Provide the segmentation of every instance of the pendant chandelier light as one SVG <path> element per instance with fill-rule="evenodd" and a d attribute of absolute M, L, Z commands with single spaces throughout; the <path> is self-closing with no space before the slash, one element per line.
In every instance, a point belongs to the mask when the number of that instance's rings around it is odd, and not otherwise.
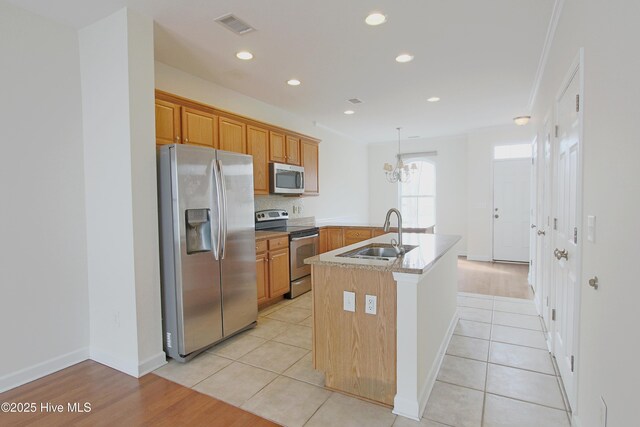
<path fill-rule="evenodd" d="M 409 182 L 416 171 L 417 167 L 415 163 L 409 165 L 405 165 L 401 157 L 400 142 L 400 132 L 401 128 L 399 127 L 395 129 L 397 129 L 398 133 L 398 148 L 397 161 L 395 167 L 388 163 L 384 163 L 384 169 L 387 181 L 391 183 L 395 183 L 400 182 L 404 183 Z"/>

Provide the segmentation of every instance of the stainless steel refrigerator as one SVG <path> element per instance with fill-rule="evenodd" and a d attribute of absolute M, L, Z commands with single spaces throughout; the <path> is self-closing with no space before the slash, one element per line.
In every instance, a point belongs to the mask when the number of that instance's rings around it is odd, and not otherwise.
<path fill-rule="evenodd" d="M 254 326 L 257 318 L 257 292 L 256 288 L 253 171 L 252 156 L 193 146 L 172 144 L 158 148 L 158 179 L 164 345 L 167 355 L 179 361 L 185 361 L 214 344 L 242 330 Z"/>

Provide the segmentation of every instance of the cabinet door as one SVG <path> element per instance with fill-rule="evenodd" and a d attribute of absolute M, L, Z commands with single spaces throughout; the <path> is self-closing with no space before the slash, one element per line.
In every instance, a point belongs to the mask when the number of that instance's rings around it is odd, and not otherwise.
<path fill-rule="evenodd" d="M 269 146 L 269 161 L 273 162 L 284 163 L 286 162 L 286 147 L 285 138 L 284 134 L 279 133 L 271 131 L 270 133 Z"/>
<path fill-rule="evenodd" d="M 182 107 L 182 128 L 183 142 L 185 143 L 217 148 L 217 118 L 214 114 L 186 107 Z"/>
<path fill-rule="evenodd" d="M 327 229 L 320 229 L 319 234 L 319 253 L 322 253 L 327 252 L 328 248 L 328 233 Z"/>
<path fill-rule="evenodd" d="M 341 228 L 327 228 L 328 238 L 327 236 L 328 245 L 327 250 L 329 251 L 334 250 L 340 248 L 344 246 L 344 242 L 343 231 Z"/>
<path fill-rule="evenodd" d="M 180 106 L 170 102 L 159 100 L 155 100 L 155 107 L 156 133 L 156 144 L 161 145 L 181 142 L 181 134 L 180 123 L 181 119 L 180 114 Z"/>
<path fill-rule="evenodd" d="M 302 165 L 304 169 L 305 176 L 304 180 L 305 186 L 305 194 L 319 194 L 319 174 L 318 176 L 319 165 L 318 161 L 319 155 L 319 147 L 317 143 L 310 141 L 302 140 L 300 144 Z"/>
<path fill-rule="evenodd" d="M 225 117 L 219 117 L 219 148 L 222 150 L 246 154 L 247 153 L 246 134 L 246 124 L 240 121 Z"/>
<path fill-rule="evenodd" d="M 269 253 L 269 276 L 270 298 L 277 297 L 289 292 L 290 287 L 289 264 L 289 249 L 281 249 L 283 250 L 271 251 Z"/>
<path fill-rule="evenodd" d="M 384 232 L 383 228 L 375 228 L 373 231 L 373 237 L 377 237 L 383 235 L 388 233 Z"/>
<path fill-rule="evenodd" d="M 356 228 L 349 228 L 344 230 L 344 242 L 345 246 L 360 242 L 366 240 L 370 239 L 372 236 L 372 229 Z"/>
<path fill-rule="evenodd" d="M 259 305 L 265 302 L 269 299 L 268 292 L 268 286 L 269 274 L 267 253 L 256 254 L 256 275 L 257 295 L 257 299 Z"/>
<path fill-rule="evenodd" d="M 269 194 L 268 154 L 268 131 L 261 128 L 249 125 L 247 128 L 247 153 L 253 156 L 253 160 L 254 194 Z"/>
<path fill-rule="evenodd" d="M 286 163 L 294 165 L 301 165 L 300 154 L 300 140 L 299 138 L 287 135 L 286 138 Z"/>

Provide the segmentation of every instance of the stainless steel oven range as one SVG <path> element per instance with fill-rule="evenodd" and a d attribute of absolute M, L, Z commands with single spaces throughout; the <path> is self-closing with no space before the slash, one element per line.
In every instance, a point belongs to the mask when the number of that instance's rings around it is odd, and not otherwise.
<path fill-rule="evenodd" d="M 288 298 L 295 298 L 311 290 L 311 266 L 303 263 L 306 258 L 317 255 L 319 251 L 319 228 L 312 226 L 288 226 L 288 211 L 279 209 L 272 209 L 255 212 L 256 230 L 284 231 L 289 233 L 290 273 L 290 281 L 291 279 L 290 291 L 284 296 Z"/>

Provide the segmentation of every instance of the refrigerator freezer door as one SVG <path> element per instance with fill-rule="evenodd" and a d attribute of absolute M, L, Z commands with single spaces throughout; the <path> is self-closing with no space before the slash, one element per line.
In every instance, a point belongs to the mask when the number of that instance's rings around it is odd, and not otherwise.
<path fill-rule="evenodd" d="M 224 324 L 224 335 L 227 336 L 234 333 L 256 321 L 257 317 L 257 306 L 255 234 L 253 185 L 253 169 L 251 156 L 227 152 L 218 150 L 217 155 L 222 177 L 221 181 L 223 189 L 223 224 L 222 229 L 226 231 L 226 235 L 222 239 L 223 244 L 221 251 L 222 293 Z"/>
<path fill-rule="evenodd" d="M 180 355 L 185 355 L 205 347 L 223 338 L 222 324 L 220 274 L 220 264 L 215 258 L 216 243 L 220 230 L 219 222 L 220 214 L 217 201 L 219 188 L 215 180 L 214 170 L 216 150 L 175 144 L 172 159 L 174 163 L 174 176 L 172 188 L 173 212 L 174 222 L 173 226 L 175 250 L 177 316 L 179 340 L 178 345 Z M 192 209 L 209 209 L 211 237 L 213 250 L 187 254 L 186 233 L 189 228 L 187 212 Z"/>

